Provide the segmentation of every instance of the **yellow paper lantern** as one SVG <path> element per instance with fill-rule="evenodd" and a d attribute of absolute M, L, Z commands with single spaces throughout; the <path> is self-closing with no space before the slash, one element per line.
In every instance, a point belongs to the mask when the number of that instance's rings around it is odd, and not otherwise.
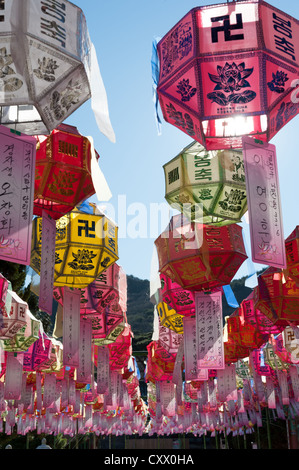
<path fill-rule="evenodd" d="M 118 260 L 118 250 L 117 235 L 118 229 L 115 223 L 98 210 L 94 204 L 89 204 L 93 213 L 84 212 L 78 207 L 56 221 L 56 238 L 55 253 L 54 276 L 54 286 L 65 286 L 79 288 L 83 288 L 90 284 L 94 280 L 111 265 Z M 38 217 L 33 220 L 32 238 L 31 259 L 31 267 L 40 275 L 42 238 L 42 218 Z"/>
<path fill-rule="evenodd" d="M 161 325 L 174 331 L 179 334 L 183 334 L 183 315 L 177 314 L 176 310 L 172 309 L 164 302 L 160 302 L 157 306 L 157 310 L 159 317 L 160 323 Z"/>

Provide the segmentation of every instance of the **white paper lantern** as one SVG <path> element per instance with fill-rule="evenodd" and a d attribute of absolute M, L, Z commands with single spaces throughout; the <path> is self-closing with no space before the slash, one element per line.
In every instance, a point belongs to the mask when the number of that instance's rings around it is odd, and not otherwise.
<path fill-rule="evenodd" d="M 49 133 L 92 96 L 91 83 L 99 73 L 94 47 L 90 40 L 84 14 L 80 8 L 66 0 L 3 0 L 0 5 L 0 123 L 21 132 L 32 135 Z M 104 101 L 104 110 L 107 111 L 106 95 L 101 79 L 98 84 L 102 91 L 102 97 Z M 97 89 L 97 102 L 99 94 Z"/>

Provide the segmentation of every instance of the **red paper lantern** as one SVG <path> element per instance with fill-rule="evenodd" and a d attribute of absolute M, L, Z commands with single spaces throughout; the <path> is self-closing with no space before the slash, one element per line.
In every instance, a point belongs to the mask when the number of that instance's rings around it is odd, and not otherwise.
<path fill-rule="evenodd" d="M 34 214 L 42 217 L 42 211 L 45 210 L 52 218 L 56 220 L 72 210 L 83 201 L 93 195 L 95 191 L 91 175 L 91 145 L 87 137 L 83 137 L 78 131 L 76 127 L 64 124 L 61 124 L 58 128 L 53 130 L 49 136 L 37 136 L 36 167 L 34 201 Z M 96 158 L 99 158 L 97 151 Z"/>
<path fill-rule="evenodd" d="M 258 289 L 254 289 L 254 295 L 255 307 L 263 313 L 275 324 L 279 326 L 287 326 L 289 321 L 299 325 L 299 287 L 292 278 L 285 276 L 282 270 L 270 266 L 266 271 L 258 276 Z"/>
<path fill-rule="evenodd" d="M 286 238 L 285 242 L 286 252 L 287 268 L 287 272 L 288 276 L 292 278 L 295 282 L 299 283 L 299 226 L 296 226 L 292 233 Z"/>
<path fill-rule="evenodd" d="M 240 345 L 234 342 L 230 341 L 224 341 L 224 351 L 225 363 L 228 364 L 236 362 L 240 359 L 242 359 L 249 356 L 249 352 L 250 352 L 249 348 Z"/>
<path fill-rule="evenodd" d="M 238 308 L 234 313 L 227 318 L 228 337 L 229 341 L 233 342 L 237 344 L 246 348 L 253 349 L 261 347 L 267 340 L 267 336 L 262 335 L 256 328 L 255 326 L 249 323 L 244 321 L 244 317 L 242 315 L 242 309 Z"/>
<path fill-rule="evenodd" d="M 182 214 L 172 217 L 168 227 L 155 241 L 159 262 L 159 271 L 172 279 L 185 289 L 190 290 L 210 290 L 214 288 L 229 284 L 244 261 L 247 257 L 242 235 L 242 228 L 236 224 L 219 227 L 213 227 L 188 221 Z"/>
<path fill-rule="evenodd" d="M 240 305 L 241 309 L 241 315 L 244 319 L 244 323 L 245 322 L 251 325 L 259 331 L 263 335 L 267 338 L 271 334 L 279 334 L 285 327 L 274 323 L 262 312 L 256 308 L 254 300 L 258 287 L 255 287 L 248 297 L 242 301 Z"/>
<path fill-rule="evenodd" d="M 152 341 L 147 347 L 148 354 L 146 374 L 145 377 L 146 381 L 154 382 L 164 380 L 172 380 L 172 378 L 174 367 L 174 361 L 166 362 L 157 358 L 156 352 L 157 346 L 157 341 Z"/>
<path fill-rule="evenodd" d="M 230 2 L 194 8 L 181 19 L 158 43 L 157 48 L 160 65 L 157 92 L 164 119 L 209 149 L 242 148 L 241 135 L 249 135 L 268 142 L 284 125 L 298 113 L 299 107 L 294 81 L 299 78 L 298 52 L 299 21 L 261 0 Z"/>

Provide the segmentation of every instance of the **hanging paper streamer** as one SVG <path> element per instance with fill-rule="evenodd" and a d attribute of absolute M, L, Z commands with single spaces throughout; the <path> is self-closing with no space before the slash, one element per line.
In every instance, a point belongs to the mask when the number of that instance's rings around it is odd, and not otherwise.
<path fill-rule="evenodd" d="M 172 382 L 177 385 L 181 382 L 182 378 L 182 372 L 181 370 L 184 353 L 184 341 L 182 341 L 179 346 L 176 356 L 175 363 L 173 371 Z"/>
<path fill-rule="evenodd" d="M 107 394 L 109 389 L 110 376 L 109 357 L 109 349 L 103 345 L 98 347 L 97 370 L 97 392 L 100 394 Z"/>
<path fill-rule="evenodd" d="M 53 294 L 54 273 L 55 257 L 56 224 L 55 220 L 50 217 L 44 210 L 42 213 L 42 236 L 41 259 L 40 278 L 39 301 L 39 306 L 40 310 L 44 311 L 51 315 L 52 314 Z"/>
<path fill-rule="evenodd" d="M 112 194 L 105 177 L 102 171 L 99 166 L 96 156 L 95 151 L 93 138 L 89 135 L 88 139 L 90 142 L 91 162 L 90 160 L 91 172 L 92 182 L 94 187 L 95 193 L 99 201 L 108 201 L 112 198 Z"/>
<path fill-rule="evenodd" d="M 65 286 L 64 289 L 63 318 L 63 362 L 64 366 L 72 366 L 77 367 L 79 364 L 79 345 L 80 323 L 80 301 L 81 293 L 79 289 L 72 289 Z"/>
<path fill-rule="evenodd" d="M 207 294 L 199 292 L 195 293 L 196 311 L 197 359 L 198 368 L 209 369 L 224 369 L 225 367 L 224 355 L 223 332 L 222 299 L 222 292 L 218 291 L 211 294 Z"/>
<path fill-rule="evenodd" d="M 52 409 L 53 406 L 56 399 L 56 378 L 55 374 L 45 374 L 44 385 L 43 403 L 43 407 L 47 409 Z"/>
<path fill-rule="evenodd" d="M 91 320 L 81 319 L 80 324 L 79 347 L 79 365 L 77 371 L 77 378 L 79 382 L 86 383 L 90 384 L 91 381 L 92 367 L 91 355 L 92 351 L 92 324 Z"/>
<path fill-rule="evenodd" d="M 25 265 L 30 265 L 33 208 L 35 169 L 36 147 L 36 141 L 33 137 L 17 133 L 0 125 L 0 176 L 1 198 L 1 207 L 3 208 L 0 229 L 1 229 L 0 246 L 0 259 Z"/>
<path fill-rule="evenodd" d="M 198 366 L 197 345 L 196 319 L 195 317 L 194 317 L 183 317 L 184 339 L 184 355 L 185 377 L 185 381 L 192 380 L 206 380 L 208 377 L 208 370 L 206 369 L 201 370 Z"/>
<path fill-rule="evenodd" d="M 284 234 L 280 198 L 278 175 L 276 157 L 276 149 L 274 145 L 265 143 L 249 137 L 242 137 L 246 180 L 247 196 L 252 254 L 252 260 L 255 262 L 281 268 L 286 268 L 286 260 Z"/>
<path fill-rule="evenodd" d="M 19 354 L 11 352 L 7 352 L 6 366 L 5 383 L 4 394 L 4 398 L 8 400 L 16 400 L 20 399 L 22 388 L 23 363 L 23 359 L 24 355 L 21 353 Z"/>
<path fill-rule="evenodd" d="M 161 135 L 161 120 L 158 111 L 158 98 L 157 89 L 159 78 L 159 60 L 157 50 L 157 43 L 159 42 L 160 38 L 156 38 L 153 40 L 152 47 L 151 65 L 152 69 L 152 82 L 153 100 L 155 107 L 155 115 L 158 133 L 158 135 Z"/>
<path fill-rule="evenodd" d="M 222 288 L 226 298 L 226 300 L 229 306 L 233 308 L 238 308 L 239 306 L 239 304 L 236 299 L 232 289 L 230 285 L 225 285 L 227 286 L 222 286 Z"/>
<path fill-rule="evenodd" d="M 223 402 L 227 402 L 231 400 L 237 400 L 237 394 L 236 371 L 236 367 L 234 363 L 230 365 L 225 367 L 225 369 L 217 371 L 217 379 L 218 399 Z"/>
<path fill-rule="evenodd" d="M 272 377 L 267 376 L 266 379 L 266 390 L 268 406 L 269 409 L 275 409 L 276 406 L 275 393 L 274 383 Z"/>
<path fill-rule="evenodd" d="M 161 401 L 162 413 L 166 416 L 174 416 L 175 414 L 175 388 L 174 384 L 169 381 L 161 381 L 160 386 L 160 397 Z"/>

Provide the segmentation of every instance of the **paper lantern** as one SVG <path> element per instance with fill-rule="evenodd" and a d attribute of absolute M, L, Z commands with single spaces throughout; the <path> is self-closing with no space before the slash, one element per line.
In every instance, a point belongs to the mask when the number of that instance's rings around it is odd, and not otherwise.
<path fill-rule="evenodd" d="M 155 383 L 156 381 L 167 380 L 172 380 L 172 376 L 174 367 L 174 362 L 170 361 L 171 362 L 166 362 L 162 361 L 155 356 L 155 351 L 157 347 L 157 342 L 151 340 L 151 344 L 147 345 L 148 356 L 147 363 L 147 367 L 145 377 L 146 381 L 150 381 Z"/>
<path fill-rule="evenodd" d="M 247 257 L 242 235 L 242 228 L 236 224 L 227 225 L 222 227 L 216 227 L 190 222 L 182 215 L 177 215 L 172 217 L 168 227 L 155 241 L 159 262 L 159 271 L 167 275 L 185 289 L 190 290 L 202 290 L 206 289 L 210 290 L 214 288 L 229 284 L 244 261 Z"/>
<path fill-rule="evenodd" d="M 24 301 L 12 290 L 8 290 L 7 295 L 11 297 L 11 305 L 10 312 L 7 311 L 4 305 L 1 309 L 2 315 L 0 326 L 0 339 L 4 340 L 13 338 L 21 329 L 27 325 L 26 312 L 28 308 L 28 304 Z"/>
<path fill-rule="evenodd" d="M 236 362 L 240 359 L 242 359 L 249 356 L 249 348 L 240 345 L 234 342 L 230 341 L 224 341 L 224 353 L 225 363 L 228 364 Z"/>
<path fill-rule="evenodd" d="M 34 317 L 28 309 L 26 309 L 26 324 L 11 338 L 3 340 L 3 349 L 8 352 L 19 352 L 26 351 L 33 343 L 39 339 L 39 334 L 40 330 L 41 322 Z"/>
<path fill-rule="evenodd" d="M 282 334 L 283 342 L 283 346 L 289 354 L 291 359 L 291 362 L 297 364 L 299 361 L 299 341 L 297 337 L 296 336 L 294 328 L 289 326 L 286 326 L 283 331 Z"/>
<path fill-rule="evenodd" d="M 276 323 L 274 323 L 262 312 L 255 307 L 255 302 L 254 300 L 258 287 L 255 287 L 248 297 L 242 301 L 240 305 L 241 311 L 241 315 L 246 323 L 250 324 L 255 328 L 263 335 L 267 338 L 271 334 L 279 334 L 286 326 L 280 326 Z"/>
<path fill-rule="evenodd" d="M 42 211 L 45 210 L 53 219 L 57 220 L 72 210 L 83 201 L 92 196 L 95 192 L 91 172 L 91 144 L 87 137 L 82 136 L 78 131 L 76 127 L 64 124 L 61 124 L 47 136 L 38 136 L 37 141 L 34 204 L 33 213 L 38 216 L 42 216 Z M 96 157 L 98 160 L 99 156 L 96 152 Z"/>
<path fill-rule="evenodd" d="M 160 302 L 157 306 L 157 310 L 159 318 L 159 321 L 161 325 L 172 330 L 176 333 L 181 334 L 183 334 L 183 316 L 178 314 L 175 310 L 170 308 L 165 302 Z"/>
<path fill-rule="evenodd" d="M 94 209 L 94 214 L 89 214 L 82 211 L 77 207 L 72 211 L 56 221 L 56 237 L 55 254 L 54 277 L 54 286 L 65 286 L 79 288 L 84 288 L 93 281 L 112 264 L 118 260 L 117 227 L 114 222 L 109 219 L 102 213 L 96 213 L 95 205 L 91 205 Z M 42 217 L 37 217 L 33 219 L 31 257 L 31 267 L 40 275 L 41 254 Z"/>
<path fill-rule="evenodd" d="M 265 360 L 265 347 L 257 349 L 251 351 L 250 354 L 249 359 L 251 368 L 254 369 L 257 374 L 260 375 L 268 377 L 273 377 L 275 376 L 275 372 Z"/>
<path fill-rule="evenodd" d="M 279 334 L 279 335 L 274 336 L 274 335 L 271 336 L 270 341 L 273 347 L 275 353 L 283 363 L 292 364 L 299 364 L 299 350 L 298 345 L 295 351 L 295 348 L 292 353 L 286 348 L 284 344 L 285 340 L 284 335 L 285 330 L 284 332 Z"/>
<path fill-rule="evenodd" d="M 164 326 L 159 322 L 159 335 L 158 344 L 166 351 L 170 354 L 172 355 L 176 355 L 179 347 L 181 343 L 183 340 L 183 335 L 175 332 L 175 331 L 171 329 Z"/>
<path fill-rule="evenodd" d="M 169 204 L 183 213 L 188 218 L 197 222 L 219 226 L 239 222 L 247 209 L 246 187 L 243 155 L 241 150 L 206 151 L 199 142 L 193 142 L 186 147 L 171 161 L 164 165 L 165 183 L 165 198 Z"/>
<path fill-rule="evenodd" d="M 114 342 L 117 337 L 123 330 L 127 321 L 126 312 L 126 276 L 122 268 L 115 263 L 98 276 L 97 279 L 81 290 L 80 309 L 80 313 L 83 319 L 90 319 L 92 323 L 92 340 L 94 344 L 101 345 L 107 345 Z M 58 301 L 61 306 L 63 305 L 64 287 L 54 287 L 54 298 Z"/>
<path fill-rule="evenodd" d="M 265 363 L 271 367 L 274 371 L 281 370 L 288 370 L 289 366 L 289 364 L 281 359 L 276 353 L 272 344 L 271 343 L 267 343 L 264 347 L 263 349 L 264 353 L 264 357 Z"/>
<path fill-rule="evenodd" d="M 43 332 L 43 335 L 39 334 L 39 338 L 24 352 L 23 371 L 39 371 L 43 370 L 44 363 L 49 360 L 51 349 L 52 344 L 50 339 Z"/>
<path fill-rule="evenodd" d="M 287 326 L 289 321 L 299 325 L 299 287 L 292 278 L 285 276 L 284 275 L 283 271 L 269 266 L 263 273 L 258 276 L 258 289 L 254 290 L 254 295 L 255 307 L 265 314 L 271 321 L 279 326 Z"/>
<path fill-rule="evenodd" d="M 299 226 L 296 226 L 292 233 L 286 238 L 285 243 L 286 254 L 287 266 L 287 275 L 292 278 L 295 282 L 299 283 Z"/>
<path fill-rule="evenodd" d="M 8 291 L 9 287 L 11 291 L 11 284 L 0 272 L 0 307 L 4 307 L 5 305 Z"/>
<path fill-rule="evenodd" d="M 170 277 L 163 273 L 160 273 L 160 281 L 161 285 L 160 294 L 162 301 L 166 303 L 170 309 L 174 310 L 180 315 L 189 316 L 195 314 L 195 292 L 190 290 L 184 289 L 176 282 L 171 279 Z"/>
<path fill-rule="evenodd" d="M 119 370 L 127 366 L 129 360 L 132 354 L 132 333 L 130 325 L 127 324 L 121 333 L 115 340 L 115 341 L 107 346 L 109 350 L 109 362 L 111 370 Z"/>
<path fill-rule="evenodd" d="M 249 135 L 267 142 L 291 119 L 298 113 L 299 107 L 294 88 L 299 77 L 298 57 L 298 47 L 299 21 L 261 0 L 254 0 L 243 2 L 232 2 L 193 8 L 158 42 L 157 49 L 160 64 L 157 91 L 164 119 L 209 149 L 242 148 L 241 135 Z"/>
<path fill-rule="evenodd" d="M 267 336 L 262 335 L 260 331 L 257 330 L 255 326 L 245 321 L 244 322 L 244 317 L 242 314 L 242 310 L 243 309 L 239 308 L 227 318 L 228 336 L 228 340 L 250 349 L 260 348 L 267 340 Z"/>
<path fill-rule="evenodd" d="M 33 1 L 24 0 L 16 2 L 2 2 L 1 15 L 1 52 L 2 90 L 0 103 L 1 107 L 1 124 L 30 135 L 37 134 L 46 134 L 55 128 L 91 97 L 90 84 L 90 42 L 85 18 L 82 10 L 67 0 L 61 2 L 46 0 Z"/>

